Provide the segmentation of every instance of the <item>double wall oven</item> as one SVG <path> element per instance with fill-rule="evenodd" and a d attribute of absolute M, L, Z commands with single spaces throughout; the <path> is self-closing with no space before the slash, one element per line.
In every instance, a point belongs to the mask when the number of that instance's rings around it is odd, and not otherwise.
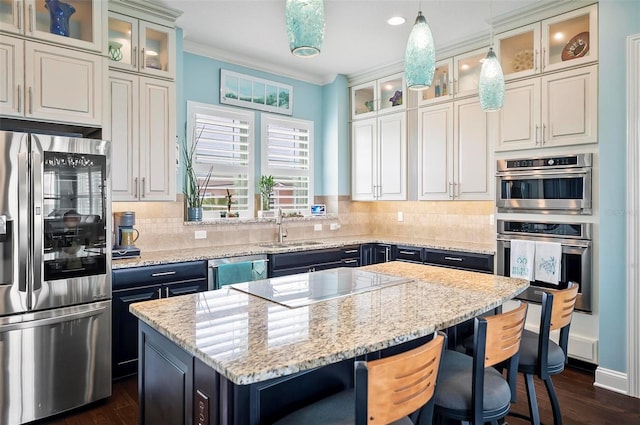
<path fill-rule="evenodd" d="M 592 267 L 593 223 L 584 217 L 592 214 L 592 177 L 593 159 L 591 153 L 530 158 L 502 159 L 497 161 L 497 178 L 496 205 L 499 216 L 497 223 L 497 274 L 509 276 L 511 247 L 512 240 L 522 240 L 559 243 L 562 248 L 560 279 L 558 286 L 536 280 L 518 297 L 528 301 L 540 302 L 543 288 L 564 289 L 570 281 L 576 282 L 580 287 L 575 309 L 586 312 L 592 312 Z"/>

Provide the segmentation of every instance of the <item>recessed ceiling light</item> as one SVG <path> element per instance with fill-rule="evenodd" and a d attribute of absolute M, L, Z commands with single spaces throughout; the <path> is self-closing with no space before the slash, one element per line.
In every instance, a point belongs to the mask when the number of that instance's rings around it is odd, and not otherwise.
<path fill-rule="evenodd" d="M 389 18 L 387 21 L 388 24 L 393 26 L 402 25 L 407 20 L 403 17 L 399 16 L 396 16 Z"/>

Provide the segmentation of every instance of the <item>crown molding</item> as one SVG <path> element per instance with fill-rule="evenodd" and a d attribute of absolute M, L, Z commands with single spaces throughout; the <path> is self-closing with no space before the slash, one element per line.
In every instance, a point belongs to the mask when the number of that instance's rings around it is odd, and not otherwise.
<path fill-rule="evenodd" d="M 293 70 L 289 68 L 262 60 L 258 61 L 254 58 L 237 54 L 221 49 L 212 48 L 212 47 L 184 39 L 183 44 L 183 50 L 186 52 L 222 61 L 260 71 L 317 85 L 325 85 L 334 81 L 338 74 L 324 75 L 315 75 L 304 72 Z"/>
<path fill-rule="evenodd" d="M 159 19 L 163 21 L 169 21 L 172 27 L 175 26 L 175 20 L 183 14 L 183 11 L 165 6 L 155 1 L 139 0 L 109 0 L 108 7 L 109 11 L 112 11 L 125 14 L 133 15 L 137 18 L 144 19 L 148 21 L 152 21 L 155 19 Z M 167 25 L 167 22 L 156 22 L 165 25 Z"/>

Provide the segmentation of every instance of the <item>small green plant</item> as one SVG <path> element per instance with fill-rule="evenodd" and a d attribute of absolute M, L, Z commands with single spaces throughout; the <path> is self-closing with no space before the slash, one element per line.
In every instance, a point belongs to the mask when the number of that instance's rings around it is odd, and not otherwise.
<path fill-rule="evenodd" d="M 185 179 L 184 192 L 188 207 L 193 208 L 201 208 L 206 194 L 206 190 L 209 184 L 213 171 L 213 167 L 210 168 L 203 181 L 200 180 L 194 167 L 196 147 L 202 133 L 202 129 L 200 133 L 191 147 L 188 147 L 186 142 L 183 148 L 183 154 L 185 165 Z"/>
<path fill-rule="evenodd" d="M 269 210 L 270 206 L 271 196 L 273 189 L 275 185 L 275 178 L 271 175 L 268 176 L 262 175 L 259 181 L 259 188 L 261 196 L 262 202 L 262 210 Z"/>

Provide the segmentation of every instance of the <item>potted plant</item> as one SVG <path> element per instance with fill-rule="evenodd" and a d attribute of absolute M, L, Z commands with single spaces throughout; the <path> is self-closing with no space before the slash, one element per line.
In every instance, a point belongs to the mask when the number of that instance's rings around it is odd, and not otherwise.
<path fill-rule="evenodd" d="M 261 196 L 262 210 L 266 211 L 270 209 L 271 200 L 271 196 L 273 189 L 275 185 L 275 178 L 271 175 L 268 176 L 262 175 L 259 181 L 259 188 Z"/>
<path fill-rule="evenodd" d="M 199 136 L 189 149 L 185 144 L 183 152 L 185 167 L 185 179 L 184 192 L 187 205 L 187 221 L 202 221 L 202 206 L 208 185 L 212 175 L 213 167 L 210 168 L 204 180 L 200 180 L 194 167 L 195 155 L 196 148 Z"/>

